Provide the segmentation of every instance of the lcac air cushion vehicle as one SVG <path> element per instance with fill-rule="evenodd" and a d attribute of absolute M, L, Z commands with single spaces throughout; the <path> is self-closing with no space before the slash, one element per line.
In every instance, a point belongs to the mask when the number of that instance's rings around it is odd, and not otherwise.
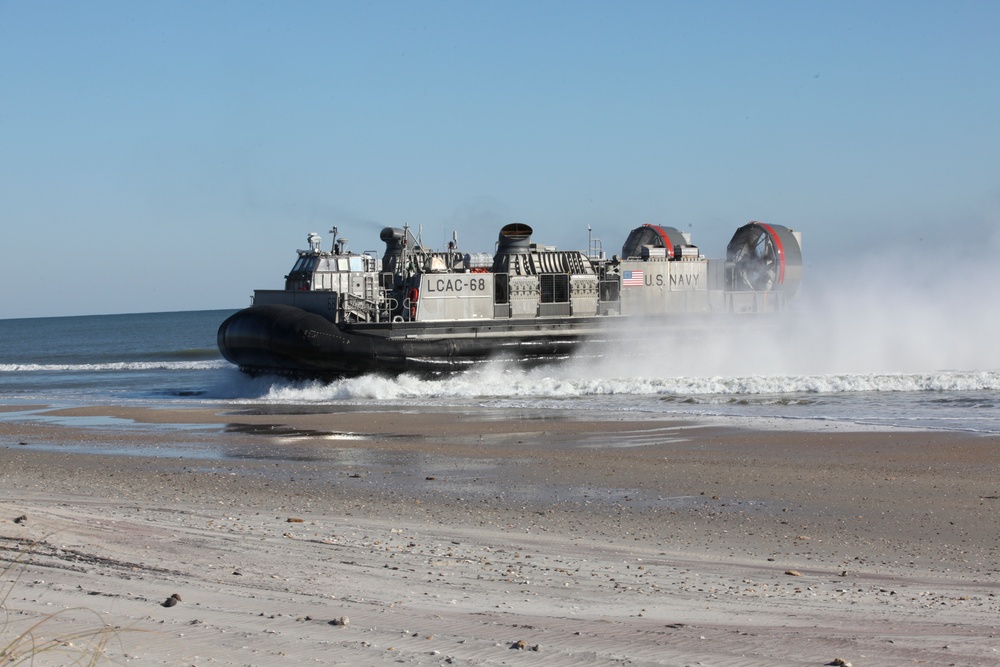
<path fill-rule="evenodd" d="M 688 321 L 708 322 L 711 327 L 733 317 L 782 311 L 798 286 L 801 274 L 800 234 L 782 226 L 753 222 L 739 228 L 729 242 L 726 260 L 705 259 L 688 236 L 669 226 L 644 225 L 631 231 L 619 255 L 608 259 L 593 240 L 589 252 L 563 251 L 531 241 L 532 228 L 516 222 L 501 228 L 495 253 L 460 253 L 454 240 L 445 251 L 430 250 L 407 228 L 384 228 L 379 236 L 386 247 L 380 259 L 373 252 L 351 253 L 334 227 L 332 249 L 323 251 L 321 237 L 312 233 L 285 280 L 284 290 L 255 290 L 252 305 L 224 320 L 218 332 L 218 345 L 225 358 L 249 374 L 275 374 L 326 379 L 372 372 L 443 372 L 460 370 L 497 357 L 527 363 L 565 358 L 587 341 L 615 346 L 626 345 L 634 338 Z"/>

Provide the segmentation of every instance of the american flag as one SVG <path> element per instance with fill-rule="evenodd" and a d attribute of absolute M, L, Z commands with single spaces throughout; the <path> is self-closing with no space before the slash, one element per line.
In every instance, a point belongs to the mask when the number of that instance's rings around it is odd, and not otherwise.
<path fill-rule="evenodd" d="M 639 270 L 627 270 L 623 272 L 622 286 L 643 286 L 644 282 L 643 271 Z"/>

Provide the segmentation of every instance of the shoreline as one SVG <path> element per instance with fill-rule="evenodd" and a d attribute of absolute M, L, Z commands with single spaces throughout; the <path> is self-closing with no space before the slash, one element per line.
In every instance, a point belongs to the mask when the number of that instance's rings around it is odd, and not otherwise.
<path fill-rule="evenodd" d="M 749 430 L 690 420 L 639 419 L 525 410 L 369 411 L 357 408 L 301 414 L 93 407 L 52 411 L 67 423 L 0 420 L 2 557 L 33 546 L 36 550 L 8 605 L 30 618 L 66 607 L 90 608 L 128 631 L 106 651 L 127 664 L 316 664 L 580 664 L 825 664 L 839 657 L 855 664 L 995 664 L 1000 643 L 994 630 L 1000 609 L 1000 533 L 993 514 L 1000 502 L 1000 437 L 959 433 L 825 429 L 798 431 Z M 87 615 L 61 614 L 57 622 L 78 629 Z M 159 606 L 175 591 L 184 600 L 170 608 Z M 135 420 L 134 426 L 101 422 L 103 418 Z M 344 615 L 348 625 L 329 625 Z"/>

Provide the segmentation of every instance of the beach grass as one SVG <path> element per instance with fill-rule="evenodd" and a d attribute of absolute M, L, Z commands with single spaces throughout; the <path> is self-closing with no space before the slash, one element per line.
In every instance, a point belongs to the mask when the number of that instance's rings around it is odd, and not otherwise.
<path fill-rule="evenodd" d="M 16 618 L 20 614 L 13 606 L 13 596 L 29 567 L 34 543 L 28 540 L 15 539 L 16 549 L 3 547 L 0 556 L 4 563 L 0 570 L 0 662 L 5 665 L 55 664 L 81 666 L 93 666 L 112 663 L 106 652 L 107 645 L 118 638 L 122 629 L 109 626 L 97 611 L 83 607 L 68 608 L 38 617 Z M 60 621 L 74 615 L 69 631 Z M 92 616 L 92 622 L 85 622 L 81 625 L 78 618 Z"/>

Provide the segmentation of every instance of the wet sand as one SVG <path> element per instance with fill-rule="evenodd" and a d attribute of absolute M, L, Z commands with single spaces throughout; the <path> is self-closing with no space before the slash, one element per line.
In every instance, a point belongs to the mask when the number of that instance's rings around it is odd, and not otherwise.
<path fill-rule="evenodd" d="M 856 430 L 827 424 L 787 433 L 765 423 L 668 421 L 632 415 L 531 411 L 377 411 L 329 407 L 296 413 L 100 408 L 48 411 L 0 422 L 0 556 L 14 564 L 5 575 L 7 620 L 0 643 L 56 611 L 36 634 L 52 637 L 109 626 L 105 651 L 112 664 L 165 665 L 423 664 L 496 665 L 822 665 L 840 659 L 859 665 L 994 665 L 1000 661 L 1000 525 L 994 513 L 1000 505 L 1000 438 L 957 433 Z M 37 664 L 65 664 L 65 656 L 55 653 Z"/>

